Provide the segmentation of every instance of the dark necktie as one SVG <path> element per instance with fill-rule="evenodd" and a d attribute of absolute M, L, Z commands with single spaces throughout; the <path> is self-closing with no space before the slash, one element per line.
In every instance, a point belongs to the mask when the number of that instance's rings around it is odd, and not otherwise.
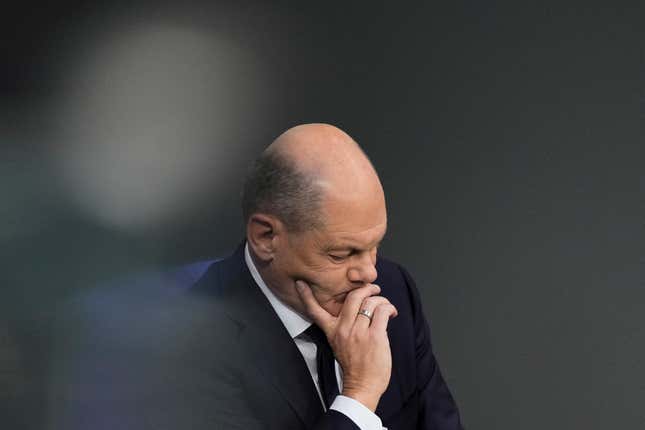
<path fill-rule="evenodd" d="M 326 408 L 328 410 L 335 397 L 339 394 L 335 371 L 335 367 L 334 356 L 331 348 L 323 331 L 313 323 L 305 332 L 308 336 L 317 346 L 317 351 L 316 355 L 319 384 Z"/>

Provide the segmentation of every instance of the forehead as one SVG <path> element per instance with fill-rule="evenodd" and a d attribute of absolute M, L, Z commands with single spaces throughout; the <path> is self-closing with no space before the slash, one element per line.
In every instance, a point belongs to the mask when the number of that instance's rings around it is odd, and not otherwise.
<path fill-rule="evenodd" d="M 377 244 L 384 237 L 387 227 L 387 217 L 384 199 L 378 194 L 359 199 L 328 199 L 323 206 L 323 228 L 316 233 L 322 245 L 327 247 L 344 246 L 358 248 L 368 248 Z"/>
<path fill-rule="evenodd" d="M 387 226 L 385 221 L 369 229 L 359 231 L 343 229 L 344 230 L 326 230 L 318 234 L 318 243 L 324 250 L 341 249 L 349 249 L 368 250 L 379 244 L 385 235 Z"/>

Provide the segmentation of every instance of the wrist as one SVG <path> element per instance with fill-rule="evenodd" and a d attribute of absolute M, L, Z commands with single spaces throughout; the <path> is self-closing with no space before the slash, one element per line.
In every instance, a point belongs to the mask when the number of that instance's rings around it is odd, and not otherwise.
<path fill-rule="evenodd" d="M 351 390 L 343 390 L 342 395 L 353 399 L 359 402 L 373 412 L 375 412 L 377 406 L 380 399 L 380 395 L 376 395 L 369 393 Z"/>

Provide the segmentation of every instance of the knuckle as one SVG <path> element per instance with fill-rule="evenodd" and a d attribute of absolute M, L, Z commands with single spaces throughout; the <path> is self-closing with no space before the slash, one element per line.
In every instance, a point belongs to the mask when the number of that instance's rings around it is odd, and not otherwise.
<path fill-rule="evenodd" d="M 342 340 L 346 340 L 350 338 L 351 331 L 346 328 L 342 327 L 339 327 L 335 334 L 335 338 Z"/>
<path fill-rule="evenodd" d="M 381 303 L 377 305 L 375 309 L 375 312 L 382 313 L 387 310 L 388 306 L 390 306 L 389 304 L 385 303 Z"/>
<path fill-rule="evenodd" d="M 372 296 L 368 297 L 366 297 L 362 302 L 362 307 L 369 309 L 373 309 L 378 303 L 377 302 L 376 297 Z"/>
<path fill-rule="evenodd" d="M 382 296 L 378 295 L 380 296 L 375 296 L 379 299 L 379 303 L 390 303 L 390 302 L 386 297 Z"/>
<path fill-rule="evenodd" d="M 396 308 L 392 305 L 389 303 L 383 303 L 379 305 L 378 305 L 374 311 L 374 313 L 375 317 L 384 318 L 385 318 L 393 313 L 396 314 Z"/>
<path fill-rule="evenodd" d="M 380 305 L 384 304 L 388 304 L 389 302 L 385 297 L 379 296 L 372 296 L 365 298 L 362 303 L 364 307 L 370 309 L 374 309 Z"/>
<path fill-rule="evenodd" d="M 350 337 L 350 339 L 352 342 L 353 343 L 357 343 L 361 342 L 364 336 L 363 335 L 360 330 L 352 330 Z"/>
<path fill-rule="evenodd" d="M 379 297 L 379 305 L 386 305 L 390 304 L 389 300 L 387 298 L 380 296 Z"/>

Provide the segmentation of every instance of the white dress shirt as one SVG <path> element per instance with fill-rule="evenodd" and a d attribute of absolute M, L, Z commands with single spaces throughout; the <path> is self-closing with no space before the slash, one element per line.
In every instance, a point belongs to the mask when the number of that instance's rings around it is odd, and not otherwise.
<path fill-rule="evenodd" d="M 245 262 L 253 278 L 270 303 L 276 313 L 295 342 L 305 361 L 315 385 L 324 409 L 325 407 L 318 381 L 316 355 L 317 349 L 316 345 L 301 334 L 313 323 L 277 298 L 274 293 L 270 290 L 262 279 L 254 264 L 250 255 L 247 242 L 245 246 Z M 347 396 L 338 395 L 329 407 L 347 416 L 362 430 L 383 430 L 381 419 L 368 408 L 361 403 Z M 336 376 L 339 388 L 342 393 L 342 371 L 337 361 L 335 361 Z"/>

